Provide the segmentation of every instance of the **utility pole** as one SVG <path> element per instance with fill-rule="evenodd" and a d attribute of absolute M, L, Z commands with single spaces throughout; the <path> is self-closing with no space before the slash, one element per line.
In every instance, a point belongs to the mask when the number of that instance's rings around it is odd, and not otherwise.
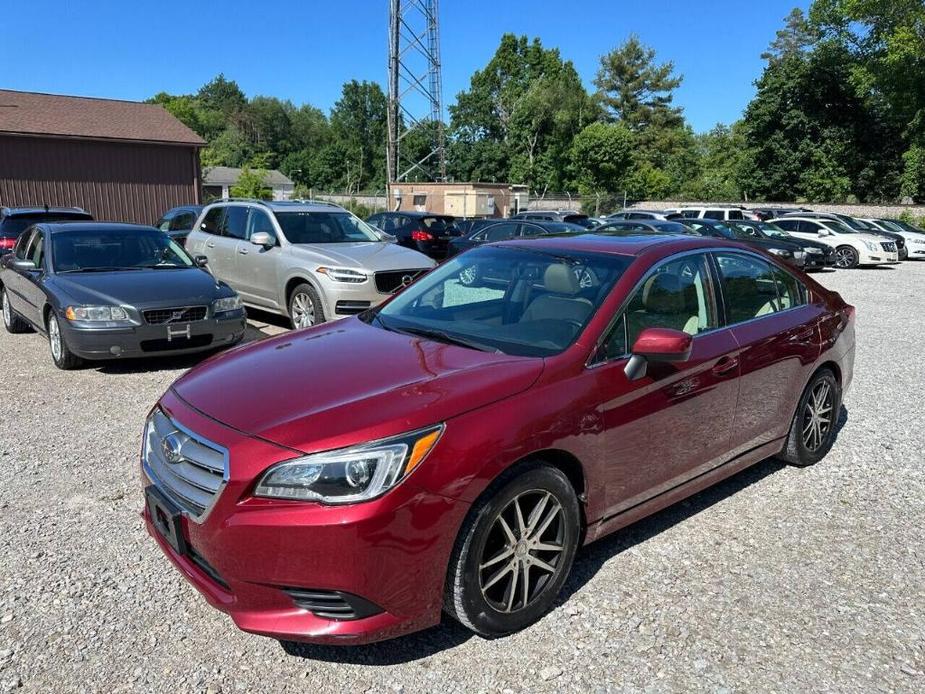
<path fill-rule="evenodd" d="M 426 181 L 446 181 L 445 138 L 443 119 L 438 7 L 438 0 L 390 0 L 389 40 L 388 129 L 387 167 L 389 184 L 401 182 L 414 172 L 421 174 Z M 414 128 L 425 128 L 432 136 L 431 146 L 422 157 L 406 155 L 402 149 L 402 141 Z"/>

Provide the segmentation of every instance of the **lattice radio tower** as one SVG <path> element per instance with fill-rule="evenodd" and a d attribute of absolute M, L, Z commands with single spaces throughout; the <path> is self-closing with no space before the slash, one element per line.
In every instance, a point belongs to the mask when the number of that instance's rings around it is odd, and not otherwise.
<path fill-rule="evenodd" d="M 401 182 L 416 172 L 427 181 L 446 181 L 445 136 L 443 122 L 438 0 L 390 0 L 388 137 L 387 163 L 389 184 Z M 415 127 L 429 128 L 433 135 L 431 146 L 423 157 L 405 155 L 401 145 L 406 135 Z"/>

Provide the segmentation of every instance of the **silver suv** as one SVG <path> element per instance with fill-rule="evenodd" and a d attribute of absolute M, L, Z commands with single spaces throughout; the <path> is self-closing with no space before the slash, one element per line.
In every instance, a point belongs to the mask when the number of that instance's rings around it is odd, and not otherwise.
<path fill-rule="evenodd" d="M 343 208 L 329 203 L 306 201 L 269 202 L 255 200 L 224 199 L 203 208 L 186 242 L 186 250 L 193 255 L 205 255 L 213 275 L 233 287 L 246 305 L 290 317 L 293 327 L 301 328 L 358 313 L 376 305 L 435 265 L 434 261 L 419 252 L 387 242 L 377 231 Z"/>

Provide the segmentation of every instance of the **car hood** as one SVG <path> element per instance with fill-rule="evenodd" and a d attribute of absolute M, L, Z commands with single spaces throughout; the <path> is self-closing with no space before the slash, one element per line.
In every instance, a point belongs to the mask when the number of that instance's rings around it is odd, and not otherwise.
<path fill-rule="evenodd" d="M 327 264 L 336 266 L 377 271 L 430 268 L 435 266 L 435 262 L 423 254 L 396 244 L 387 242 L 351 242 L 345 243 L 311 244 L 294 244 L 290 246 L 290 251 L 293 255 L 321 265 Z"/>
<path fill-rule="evenodd" d="M 286 334 L 225 353 L 188 372 L 172 385 L 174 393 L 196 410 L 234 429 L 299 451 L 312 452 L 374 440 L 438 423 L 513 395 L 530 387 L 543 371 L 544 360 L 488 353 L 373 327 L 354 317 L 344 320 Z"/>
<path fill-rule="evenodd" d="M 80 273 L 55 275 L 50 281 L 59 296 L 64 293 L 73 303 L 89 305 L 98 304 L 111 304 L 136 306 L 185 306 L 211 302 L 217 295 L 229 293 L 218 291 L 222 284 L 206 271 L 198 268 L 123 271 L 100 273 Z"/>

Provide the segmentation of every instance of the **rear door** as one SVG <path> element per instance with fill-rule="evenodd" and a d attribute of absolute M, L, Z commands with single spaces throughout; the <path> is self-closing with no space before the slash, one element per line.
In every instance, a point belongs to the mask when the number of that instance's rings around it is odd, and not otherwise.
<path fill-rule="evenodd" d="M 210 270 L 213 262 L 218 259 L 215 250 L 215 239 L 220 233 L 225 211 L 225 207 L 212 207 L 205 215 L 198 228 L 194 229 L 187 238 L 186 247 L 191 254 L 198 255 L 205 255 L 209 260 Z"/>
<path fill-rule="evenodd" d="M 601 428 L 599 442 L 610 515 L 618 514 L 727 461 L 739 386 L 738 381 L 737 345 L 730 331 L 722 327 L 714 276 L 708 257 L 703 252 L 672 257 L 656 265 L 639 284 L 625 309 L 618 315 L 590 372 L 596 374 Z M 673 328 L 694 335 L 690 360 L 683 363 L 650 363 L 644 377 L 630 382 L 624 371 L 636 338 L 647 327 Z"/>
<path fill-rule="evenodd" d="M 808 303 L 808 291 L 796 277 L 773 263 L 747 252 L 723 251 L 714 254 L 723 301 L 726 324 L 731 331 L 739 348 L 740 388 L 732 435 L 732 453 L 738 454 L 782 437 L 786 434 L 798 399 L 819 351 L 819 323 L 826 313 L 823 305 Z"/>
<path fill-rule="evenodd" d="M 215 256 L 215 262 L 210 255 L 210 264 L 214 275 L 224 281 L 237 290 L 241 286 L 242 282 L 236 257 L 239 242 L 245 240 L 247 231 L 248 207 L 244 205 L 230 205 L 225 208 L 225 212 L 219 234 L 212 239 L 213 246 L 210 250 Z"/>

